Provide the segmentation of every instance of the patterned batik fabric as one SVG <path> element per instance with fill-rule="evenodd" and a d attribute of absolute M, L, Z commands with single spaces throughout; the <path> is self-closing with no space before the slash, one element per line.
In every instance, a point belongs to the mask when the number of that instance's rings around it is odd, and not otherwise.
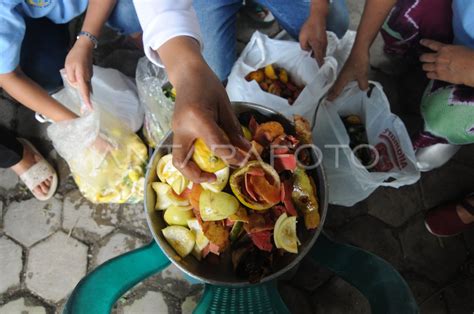
<path fill-rule="evenodd" d="M 453 37 L 451 0 L 398 0 L 384 24 L 381 31 L 385 44 L 384 49 L 386 53 L 400 55 L 414 54 L 415 55 L 422 53 L 425 49 L 419 45 L 419 41 L 424 38 L 436 40 L 445 43 L 452 43 Z"/>
<path fill-rule="evenodd" d="M 444 142 L 461 145 L 474 143 L 474 88 L 463 85 L 456 85 L 439 81 L 431 81 L 425 91 L 421 104 L 421 111 L 425 124 L 425 133 L 444 140 Z"/>

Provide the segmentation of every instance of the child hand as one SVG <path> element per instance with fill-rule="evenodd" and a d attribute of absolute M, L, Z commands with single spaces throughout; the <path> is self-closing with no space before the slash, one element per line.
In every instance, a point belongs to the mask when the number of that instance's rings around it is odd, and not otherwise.
<path fill-rule="evenodd" d="M 90 99 L 90 94 L 92 90 L 91 84 L 92 72 L 92 57 L 93 43 L 86 38 L 80 37 L 73 46 L 66 58 L 65 67 L 68 80 L 74 87 L 78 89 L 84 104 L 90 109 L 92 109 L 92 105 Z"/>
<path fill-rule="evenodd" d="M 427 72 L 426 74 L 429 79 L 439 80 L 455 84 L 463 84 L 469 86 L 474 86 L 474 50 L 468 48 L 463 46 L 455 45 L 448 45 L 432 40 L 424 39 L 420 41 L 421 45 L 431 49 L 434 52 L 421 55 L 420 60 L 423 64 L 423 70 Z"/>

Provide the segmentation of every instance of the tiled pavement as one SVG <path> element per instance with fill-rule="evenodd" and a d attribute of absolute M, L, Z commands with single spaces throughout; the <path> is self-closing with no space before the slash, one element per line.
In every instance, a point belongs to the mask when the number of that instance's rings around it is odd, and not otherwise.
<path fill-rule="evenodd" d="M 82 198 L 69 175 L 67 165 L 52 151 L 43 126 L 35 122 L 31 112 L 3 97 L 0 101 L 0 124 L 5 125 L 33 141 L 55 164 L 60 174 L 61 182 L 59 192 L 51 201 L 44 203 L 34 200 L 9 170 L 0 170 L 0 313 L 47 313 L 60 312 L 68 294 L 78 281 L 87 273 L 106 260 L 151 241 L 144 219 L 143 205 L 93 205 Z M 436 205 L 474 191 L 474 146 L 464 147 L 447 165 L 424 175 L 418 183 L 399 189 L 380 188 L 366 200 L 351 208 L 331 206 L 325 228 L 336 239 L 357 245 L 386 259 L 398 269 L 411 287 L 423 313 L 474 313 L 474 229 L 454 238 L 437 239 L 429 234 L 423 226 L 423 215 L 426 210 Z M 370 313 L 367 301 L 355 289 L 329 272 L 305 260 L 291 281 L 280 282 L 280 291 L 293 313 Z M 192 311 L 201 293 L 201 286 L 189 284 L 175 267 L 171 266 L 162 273 L 143 282 L 121 298 L 114 309 L 115 313 L 188 313 Z M 394 75 L 376 46 L 372 51 L 373 67 L 370 76 L 383 83 L 392 105 L 392 110 L 403 118 L 412 133 L 421 125 L 417 112 L 417 103 L 423 81 L 419 72 L 414 70 Z M 135 51 L 112 48 L 118 42 L 115 38 L 98 52 L 99 65 L 119 68 L 129 75 L 133 75 L 134 61 L 141 55 Z M 252 25 L 241 19 L 239 38 L 241 48 L 250 36 Z M 360 0 L 349 1 L 352 17 L 351 26 L 355 26 L 361 10 Z M 275 25 L 265 31 L 276 34 L 279 27 Z M 123 57 L 130 61 L 123 65 Z"/>

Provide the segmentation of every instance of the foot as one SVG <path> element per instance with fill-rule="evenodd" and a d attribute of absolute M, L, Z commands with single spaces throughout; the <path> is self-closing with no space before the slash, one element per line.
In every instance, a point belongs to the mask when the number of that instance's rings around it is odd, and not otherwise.
<path fill-rule="evenodd" d="M 41 160 L 41 156 L 34 153 L 27 145 L 23 145 L 23 159 L 19 162 L 10 168 L 19 176 L 24 173 L 34 165 Z M 32 192 L 37 196 L 45 197 L 48 193 L 51 187 L 52 177 L 49 177 L 34 188 Z"/>
<path fill-rule="evenodd" d="M 447 237 L 456 235 L 470 228 L 474 227 L 474 196 L 472 194 L 461 202 L 448 204 L 448 205 L 439 207 L 429 212 L 425 219 L 425 225 L 429 232 L 436 236 L 443 237 Z"/>

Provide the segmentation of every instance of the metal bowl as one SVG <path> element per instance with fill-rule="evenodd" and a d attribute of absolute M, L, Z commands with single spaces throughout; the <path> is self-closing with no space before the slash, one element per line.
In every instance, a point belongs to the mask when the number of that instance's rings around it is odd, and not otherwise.
<path fill-rule="evenodd" d="M 161 231 L 166 225 L 161 211 L 155 211 L 156 196 L 151 186 L 152 183 L 158 181 L 156 170 L 157 163 L 162 156 L 169 153 L 173 138 L 171 131 L 165 137 L 159 144 L 151 157 L 146 175 L 145 204 L 145 210 L 148 224 L 155 240 L 162 250 L 173 263 L 186 274 L 198 280 L 214 285 L 221 285 L 239 287 L 251 285 L 247 280 L 236 276 L 233 269 L 230 254 L 222 254 L 219 259 L 213 260 L 206 259 L 199 261 L 190 255 L 184 258 L 180 257 L 167 242 Z M 322 230 L 326 215 L 328 204 L 326 180 L 324 172 L 321 165 L 309 171 L 316 184 L 320 208 L 321 222 L 319 227 L 315 230 L 309 231 L 304 228 L 304 233 L 298 237 L 301 242 L 298 254 L 286 254 L 276 260 L 274 264 L 274 271 L 261 279 L 260 283 L 276 279 L 296 266 L 308 252 L 315 242 Z M 232 103 L 235 113 L 239 115 L 244 112 L 252 111 L 257 112 L 278 121 L 283 121 L 290 125 L 294 124 L 276 112 L 268 108 L 254 104 L 241 102 Z M 316 156 L 312 157 L 317 161 Z"/>

